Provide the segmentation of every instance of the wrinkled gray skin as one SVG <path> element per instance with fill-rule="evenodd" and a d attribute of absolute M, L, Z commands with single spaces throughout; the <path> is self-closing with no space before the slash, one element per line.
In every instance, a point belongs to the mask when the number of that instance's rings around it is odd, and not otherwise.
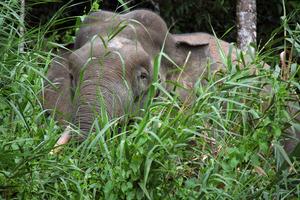
<path fill-rule="evenodd" d="M 211 71 L 214 72 L 223 68 L 214 36 L 204 33 L 174 35 L 169 33 L 165 22 L 155 13 L 145 10 L 137 10 L 128 13 L 119 15 L 106 11 L 101 11 L 93 13 L 86 18 L 77 34 L 73 50 L 62 54 L 61 58 L 55 58 L 47 74 L 48 79 L 59 86 L 59 90 L 53 90 L 50 85 L 46 86 L 44 107 L 48 109 L 57 109 L 57 119 L 61 122 L 67 121 L 78 125 L 84 134 L 89 131 L 97 113 L 99 113 L 103 102 L 110 118 L 121 116 L 139 109 L 143 106 L 149 86 L 153 77 L 153 59 L 162 49 L 177 65 L 185 68 L 182 72 L 172 63 L 166 59 L 162 59 L 159 76 L 162 82 L 166 80 L 177 81 L 184 87 L 175 89 L 182 101 L 191 101 L 191 91 L 194 84 L 198 79 L 200 75 L 205 76 L 207 63 L 211 63 Z M 219 41 L 227 56 L 229 47 L 227 42 Z M 169 91 L 174 88 L 169 85 L 165 85 Z M 189 54 L 189 60 L 185 60 Z"/>
<path fill-rule="evenodd" d="M 44 97 L 43 106 L 46 109 L 53 109 L 57 108 L 55 112 L 55 118 L 60 122 L 58 123 L 63 124 L 67 121 L 71 121 L 72 115 L 73 107 L 71 103 L 72 97 L 71 91 L 72 87 L 72 80 L 70 74 L 71 74 L 68 62 L 69 62 L 68 57 L 71 54 L 65 50 L 61 50 L 60 55 L 54 58 L 48 70 L 47 75 L 47 80 L 44 85 L 45 85 L 43 97 Z"/>

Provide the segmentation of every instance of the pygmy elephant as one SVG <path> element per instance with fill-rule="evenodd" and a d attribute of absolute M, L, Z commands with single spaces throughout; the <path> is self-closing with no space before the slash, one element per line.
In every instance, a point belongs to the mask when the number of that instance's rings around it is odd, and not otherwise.
<path fill-rule="evenodd" d="M 86 17 L 76 36 L 74 48 L 60 52 L 58 56 L 54 59 L 48 71 L 44 99 L 44 108 L 56 110 L 56 118 L 63 124 L 70 122 L 78 126 L 82 132 L 81 140 L 85 138 L 99 114 L 106 110 L 109 118 L 120 117 L 129 113 L 136 113 L 145 103 L 150 84 L 153 80 L 153 60 L 162 50 L 168 57 L 161 60 L 159 72 L 159 78 L 163 86 L 167 80 L 176 80 L 184 87 L 175 89 L 182 101 L 189 101 L 190 95 L 189 90 L 198 79 L 200 75 L 206 74 L 206 67 L 209 63 L 211 71 L 217 71 L 223 67 L 218 51 L 217 44 L 213 36 L 203 33 L 185 34 L 177 35 L 169 33 L 166 25 L 162 18 L 151 11 L 143 10 L 136 10 L 125 14 L 118 14 L 106 11 L 95 12 Z M 230 45 L 220 40 L 220 45 L 227 54 Z M 71 135 L 67 133 L 66 140 L 60 140 L 59 144 L 67 143 Z M 166 85 L 167 90 L 172 90 L 172 86 Z M 176 69 L 185 66 L 180 71 Z"/>
<path fill-rule="evenodd" d="M 163 83 L 168 76 L 167 71 L 175 68 L 174 63 L 181 67 L 185 62 L 188 53 L 192 52 L 186 66 L 198 65 L 200 72 L 210 56 L 207 44 L 199 41 L 193 43 L 177 40 L 175 35 L 168 33 L 168 29 L 164 21 L 155 13 L 145 10 L 136 10 L 125 14 L 118 15 L 114 13 L 105 11 L 101 11 L 93 13 L 86 18 L 83 23 L 76 36 L 74 48 L 60 53 L 52 62 L 47 74 L 48 80 L 47 79 L 44 95 L 44 107 L 47 109 L 56 109 L 56 117 L 63 125 L 70 121 L 79 127 L 83 134 L 81 138 L 84 139 L 91 127 L 95 119 L 104 108 L 107 112 L 109 118 L 119 117 L 125 114 L 134 112 L 143 106 L 147 97 L 147 92 L 153 79 L 153 59 L 162 49 L 170 57 L 173 62 L 167 59 L 162 59 L 159 75 L 159 79 Z"/>

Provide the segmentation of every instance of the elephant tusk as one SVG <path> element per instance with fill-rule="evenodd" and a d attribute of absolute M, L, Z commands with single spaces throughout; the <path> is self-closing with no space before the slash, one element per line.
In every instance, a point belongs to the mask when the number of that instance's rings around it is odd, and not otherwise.
<path fill-rule="evenodd" d="M 67 144 L 71 138 L 71 127 L 69 126 L 67 126 L 64 131 L 63 133 L 58 140 L 51 151 L 50 152 L 51 155 L 58 154 L 62 149 L 62 145 Z"/>
<path fill-rule="evenodd" d="M 282 71 L 281 78 L 284 80 L 288 80 L 289 76 L 289 65 L 287 65 L 286 60 L 287 55 L 287 51 L 282 51 L 280 54 L 281 69 Z"/>

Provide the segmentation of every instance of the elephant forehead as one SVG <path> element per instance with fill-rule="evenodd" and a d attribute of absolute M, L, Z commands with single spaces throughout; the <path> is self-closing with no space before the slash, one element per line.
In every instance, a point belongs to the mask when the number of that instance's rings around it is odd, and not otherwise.
<path fill-rule="evenodd" d="M 119 53 L 125 61 L 131 62 L 129 63 L 134 64 L 148 63 L 151 59 L 150 57 L 139 42 L 136 40 L 132 40 L 127 38 L 121 37 L 115 37 L 109 42 L 108 47 L 111 50 Z"/>
<path fill-rule="evenodd" d="M 117 37 L 113 38 L 110 42 L 109 40 L 108 47 L 112 49 L 119 50 L 126 47 L 134 45 L 134 44 L 135 43 L 131 40 L 123 37 Z M 140 47 L 140 45 L 141 44 L 137 43 L 135 45 L 139 45 L 136 47 Z"/>
<path fill-rule="evenodd" d="M 121 49 L 124 45 L 122 41 L 120 40 L 122 39 L 113 39 L 113 40 L 109 42 L 108 47 L 114 49 Z"/>

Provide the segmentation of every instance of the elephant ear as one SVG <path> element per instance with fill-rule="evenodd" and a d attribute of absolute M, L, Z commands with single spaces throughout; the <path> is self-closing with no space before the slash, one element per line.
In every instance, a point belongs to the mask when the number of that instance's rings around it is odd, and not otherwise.
<path fill-rule="evenodd" d="M 200 35 L 196 33 L 193 33 L 189 34 L 174 34 L 173 37 L 177 48 L 182 49 L 186 51 L 189 51 L 193 54 L 191 55 L 193 60 L 197 60 L 197 63 L 199 63 L 199 66 L 203 67 L 203 66 L 207 65 L 208 61 L 210 62 L 212 70 L 217 70 L 217 65 L 215 65 L 215 60 L 213 55 L 212 54 L 211 44 L 209 38 L 204 37 L 200 37 Z"/>
<path fill-rule="evenodd" d="M 69 68 L 69 64 L 68 57 L 70 53 L 69 51 L 63 50 L 55 57 L 51 63 L 47 73 L 47 80 L 44 81 L 44 86 L 45 86 L 43 94 L 43 107 L 49 112 L 55 116 L 56 120 L 58 120 L 60 124 L 65 125 L 71 121 L 72 111 L 72 75 Z"/>
<path fill-rule="evenodd" d="M 209 58 L 209 63 L 211 64 L 210 68 L 212 72 L 216 72 L 222 70 L 223 67 L 221 57 L 220 59 L 219 52 L 217 43 L 215 37 L 209 34 L 200 32 L 200 33 L 178 34 L 174 34 L 173 37 L 176 43 L 177 48 L 183 48 L 188 49 L 197 54 L 200 60 L 198 61 L 202 63 L 202 66 L 207 63 Z M 221 41 L 220 40 L 220 44 L 227 55 L 229 47 L 229 44 L 225 42 Z"/>
<path fill-rule="evenodd" d="M 197 54 L 197 56 L 201 61 L 201 62 L 206 60 L 209 58 L 211 58 L 210 45 L 209 41 L 207 40 L 203 40 L 196 35 L 194 34 L 174 34 L 173 37 L 175 41 L 176 47 L 180 49 L 184 49 L 188 51 L 191 51 L 192 54 Z"/>

